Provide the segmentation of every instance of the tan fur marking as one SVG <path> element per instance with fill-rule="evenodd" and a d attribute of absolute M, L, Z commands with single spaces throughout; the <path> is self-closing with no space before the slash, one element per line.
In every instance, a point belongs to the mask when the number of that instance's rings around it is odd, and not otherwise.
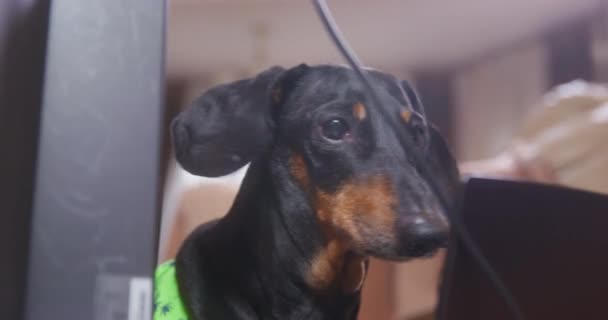
<path fill-rule="evenodd" d="M 309 281 L 313 287 L 320 290 L 339 289 L 344 293 L 353 293 L 360 290 L 364 282 L 367 271 L 365 266 L 366 258 L 359 256 L 352 255 L 348 256 L 345 243 L 337 240 L 333 240 L 316 255 L 311 264 L 310 277 Z"/>
<path fill-rule="evenodd" d="M 310 182 L 306 165 L 303 158 L 301 154 L 297 153 L 292 153 L 289 164 L 290 171 L 293 176 L 298 184 L 304 189 L 308 190 Z"/>
<path fill-rule="evenodd" d="M 330 240 L 327 246 L 321 249 L 314 258 L 311 264 L 311 275 L 310 282 L 314 288 L 322 289 L 330 287 L 336 277 L 338 272 L 342 269 L 343 257 L 345 250 L 343 243 L 336 240 Z"/>
<path fill-rule="evenodd" d="M 344 184 L 335 194 L 329 194 L 321 192 L 317 192 L 317 212 L 319 220 L 323 223 L 328 223 L 332 227 L 345 233 L 352 240 L 356 243 L 362 243 L 356 223 L 357 222 L 380 232 L 386 232 L 391 235 L 395 220 L 394 207 L 396 203 L 395 197 L 388 178 L 381 176 L 374 176 L 361 181 Z"/>
<path fill-rule="evenodd" d="M 409 123 L 410 119 L 411 119 L 412 113 L 409 111 L 405 110 L 403 111 L 402 111 L 400 115 L 404 122 Z"/>
<path fill-rule="evenodd" d="M 396 202 L 393 190 L 387 177 L 383 176 L 373 176 L 363 180 L 346 183 L 339 188 L 336 193 L 332 194 L 316 189 L 315 200 L 318 220 L 322 227 L 328 243 L 315 257 L 312 262 L 311 273 L 311 281 L 314 288 L 323 289 L 337 285 L 345 292 L 352 292 L 359 290 L 365 276 L 364 257 L 352 255 L 353 250 L 363 244 L 364 240 L 359 229 L 363 228 L 375 231 L 389 237 L 393 235 L 395 219 L 394 208 Z"/>
<path fill-rule="evenodd" d="M 365 107 L 361 102 L 357 103 L 353 106 L 353 113 L 355 117 L 359 120 L 362 120 L 366 118 L 366 109 Z"/>

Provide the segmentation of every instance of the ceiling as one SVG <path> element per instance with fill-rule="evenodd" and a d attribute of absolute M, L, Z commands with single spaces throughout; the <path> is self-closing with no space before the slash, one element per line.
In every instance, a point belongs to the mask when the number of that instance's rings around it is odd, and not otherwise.
<path fill-rule="evenodd" d="M 603 0 L 407 0 L 395 1 L 329 0 L 329 4 L 341 29 L 362 60 L 370 66 L 403 70 L 444 68 L 469 61 L 493 51 L 539 35 L 549 29 L 577 18 L 590 15 L 600 7 Z M 288 66 L 302 62 L 319 63 L 341 61 L 320 24 L 310 1 L 298 0 L 233 0 L 229 1 L 171 0 L 168 35 L 168 75 L 186 75 L 225 71 L 254 70 L 273 64 Z"/>

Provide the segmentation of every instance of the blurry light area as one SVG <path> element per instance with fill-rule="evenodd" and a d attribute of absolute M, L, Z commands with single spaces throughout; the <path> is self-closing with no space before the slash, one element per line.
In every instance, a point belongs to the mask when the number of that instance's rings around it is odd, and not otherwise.
<path fill-rule="evenodd" d="M 382 69 L 416 70 L 441 69 L 459 65 L 509 45 L 538 36 L 556 26 L 594 13 L 601 5 L 601 0 L 515 0 L 511 1 L 489 0 L 446 1 L 439 0 L 381 1 L 364 1 L 334 0 L 329 3 L 344 33 L 365 63 Z M 309 1 L 261 0 L 204 1 L 200 0 L 172 0 L 170 9 L 168 37 L 168 71 L 170 76 L 215 72 L 243 73 L 257 65 L 279 64 L 287 66 L 306 61 L 310 63 L 342 62 L 318 21 Z M 254 31 L 262 25 L 265 30 L 263 35 Z M 265 61 L 259 59 L 261 50 L 265 51 Z"/>

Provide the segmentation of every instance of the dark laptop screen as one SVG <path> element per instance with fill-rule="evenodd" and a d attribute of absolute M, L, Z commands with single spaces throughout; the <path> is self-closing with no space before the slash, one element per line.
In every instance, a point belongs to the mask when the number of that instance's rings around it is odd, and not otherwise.
<path fill-rule="evenodd" d="M 608 312 L 605 301 L 608 290 L 608 233 L 608 197 L 601 195 L 563 188 L 514 182 L 479 179 L 471 179 L 467 184 L 461 214 L 470 233 L 513 294 L 528 319 L 606 319 Z M 451 244 L 445 279 L 447 293 L 442 301 L 448 319 L 510 319 L 504 304 L 476 263 L 458 241 Z"/>

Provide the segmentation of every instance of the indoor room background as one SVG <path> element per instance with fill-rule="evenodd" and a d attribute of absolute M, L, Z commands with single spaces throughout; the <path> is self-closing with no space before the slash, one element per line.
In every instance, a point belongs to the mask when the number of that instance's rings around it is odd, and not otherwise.
<path fill-rule="evenodd" d="M 411 81 L 419 91 L 432 121 L 440 127 L 459 160 L 473 160 L 495 155 L 503 149 L 526 114 L 536 106 L 543 95 L 556 85 L 579 79 L 600 82 L 608 80 L 608 7 L 599 0 L 477 0 L 455 1 L 426 0 L 390 1 L 361 1 L 333 0 L 330 4 L 338 22 L 347 38 L 365 64 Z M 272 65 L 292 66 L 301 63 L 342 63 L 341 59 L 322 28 L 309 1 L 256 0 L 207 1 L 201 0 L 172 0 L 169 8 L 167 54 L 167 120 L 212 85 L 251 76 Z M 192 176 L 181 169 L 172 158 L 168 135 L 165 139 L 165 186 L 160 251 L 160 260 L 172 257 L 185 234 L 198 224 L 223 215 L 230 205 L 246 168 L 228 177 L 209 179 Z M 410 320 L 433 307 L 435 293 L 424 288 L 435 282 L 440 265 L 433 259 L 401 264 L 372 262 L 372 267 L 382 271 L 373 273 L 365 286 L 361 319 L 387 319 L 394 316 Z"/>

